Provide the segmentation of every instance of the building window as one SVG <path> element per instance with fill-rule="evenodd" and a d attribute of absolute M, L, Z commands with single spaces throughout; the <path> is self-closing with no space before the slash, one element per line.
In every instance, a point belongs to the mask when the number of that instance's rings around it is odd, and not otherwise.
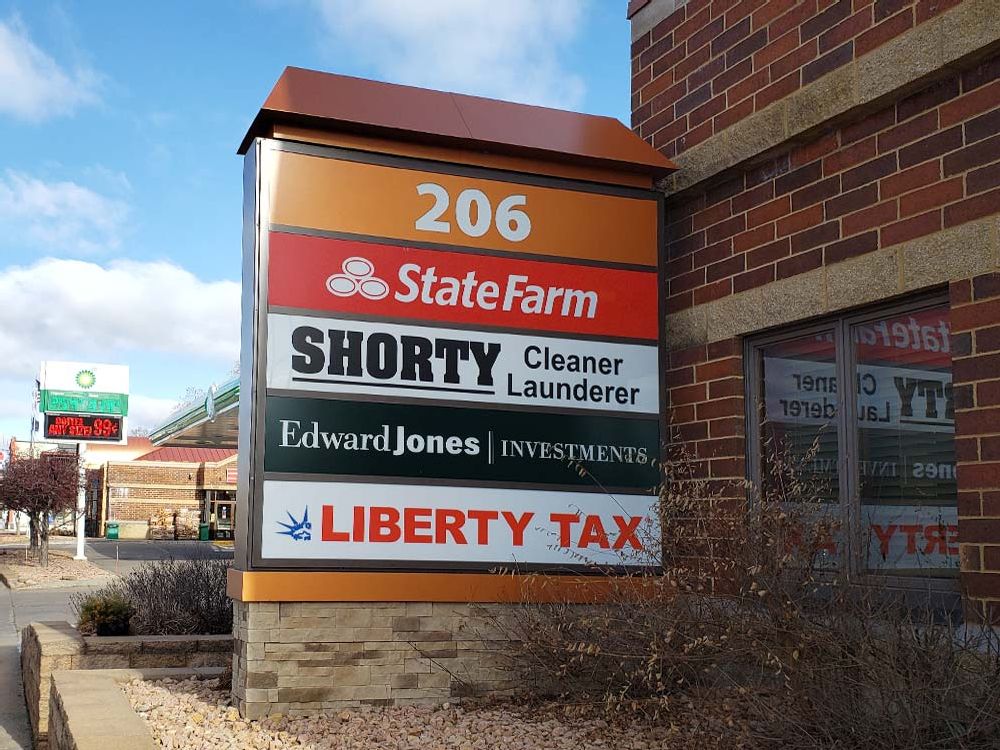
<path fill-rule="evenodd" d="M 848 566 L 852 573 L 873 573 L 902 577 L 953 577 L 959 569 L 949 308 L 945 299 L 934 299 L 848 316 L 747 341 L 750 477 L 767 491 L 771 482 L 783 481 L 782 467 L 792 466 L 815 507 L 838 516 L 839 535 L 829 546 L 829 564 Z"/>

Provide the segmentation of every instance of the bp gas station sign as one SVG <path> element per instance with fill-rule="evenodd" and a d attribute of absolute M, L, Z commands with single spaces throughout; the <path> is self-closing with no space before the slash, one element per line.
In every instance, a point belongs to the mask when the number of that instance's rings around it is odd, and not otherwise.
<path fill-rule="evenodd" d="M 129 382 L 128 366 L 94 363 L 47 361 L 42 363 L 39 379 L 39 409 L 43 416 L 44 438 L 60 442 L 115 442 L 124 443 L 127 439 L 127 426 Z"/>

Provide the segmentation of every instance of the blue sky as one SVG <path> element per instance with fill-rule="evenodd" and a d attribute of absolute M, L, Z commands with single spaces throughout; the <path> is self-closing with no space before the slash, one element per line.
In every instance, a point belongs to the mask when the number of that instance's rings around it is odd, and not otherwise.
<path fill-rule="evenodd" d="M 609 115 L 627 122 L 629 105 L 629 33 L 624 0 L 179 0 L 167 4 L 108 0 L 50 3 L 39 0 L 0 0 L 0 319 L 0 435 L 26 435 L 32 383 L 42 358 L 124 363 L 131 366 L 132 425 L 154 426 L 188 388 L 222 381 L 238 359 L 241 160 L 234 152 L 250 121 L 283 68 L 290 65 Z"/>

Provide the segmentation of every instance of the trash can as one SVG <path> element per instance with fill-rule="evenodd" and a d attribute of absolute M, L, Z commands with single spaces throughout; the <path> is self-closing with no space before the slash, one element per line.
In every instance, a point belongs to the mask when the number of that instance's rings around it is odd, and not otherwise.
<path fill-rule="evenodd" d="M 108 522 L 106 525 L 106 539 L 113 540 L 119 540 L 119 524 L 116 522 Z"/>
<path fill-rule="evenodd" d="M 209 537 L 210 525 L 207 523 L 200 523 L 199 526 L 199 537 L 198 537 L 200 541 L 209 541 Z"/>

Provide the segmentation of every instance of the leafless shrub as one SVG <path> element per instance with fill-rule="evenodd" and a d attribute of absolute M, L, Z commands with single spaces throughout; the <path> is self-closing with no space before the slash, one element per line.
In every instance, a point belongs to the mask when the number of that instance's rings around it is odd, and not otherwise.
<path fill-rule="evenodd" d="M 601 703 L 610 713 L 638 713 L 671 726 L 691 747 L 802 748 L 994 748 L 1000 745 L 1000 654 L 992 630 L 958 629 L 947 612 L 879 583 L 852 580 L 837 563 L 838 523 L 821 499 L 829 496 L 820 477 L 809 470 L 816 445 L 802 456 L 769 445 L 771 457 L 762 489 L 741 482 L 725 485 L 696 477 L 693 462 L 680 454 L 665 467 L 660 499 L 663 568 L 654 573 L 594 567 L 593 574 L 613 576 L 610 599 L 592 607 L 569 603 L 525 604 L 490 621 L 505 637 L 502 657 L 519 678 L 539 691 L 576 703 Z M 541 575 L 532 588 L 558 585 Z M 621 562 L 641 566 L 646 560 L 632 558 Z"/>
<path fill-rule="evenodd" d="M 129 631 L 134 635 L 224 634 L 232 632 L 232 604 L 226 592 L 228 561 L 208 558 L 183 560 L 164 560 L 145 563 L 124 576 L 94 592 L 74 597 L 72 603 L 79 617 L 84 605 L 97 599 L 125 600 L 130 606 Z"/>

